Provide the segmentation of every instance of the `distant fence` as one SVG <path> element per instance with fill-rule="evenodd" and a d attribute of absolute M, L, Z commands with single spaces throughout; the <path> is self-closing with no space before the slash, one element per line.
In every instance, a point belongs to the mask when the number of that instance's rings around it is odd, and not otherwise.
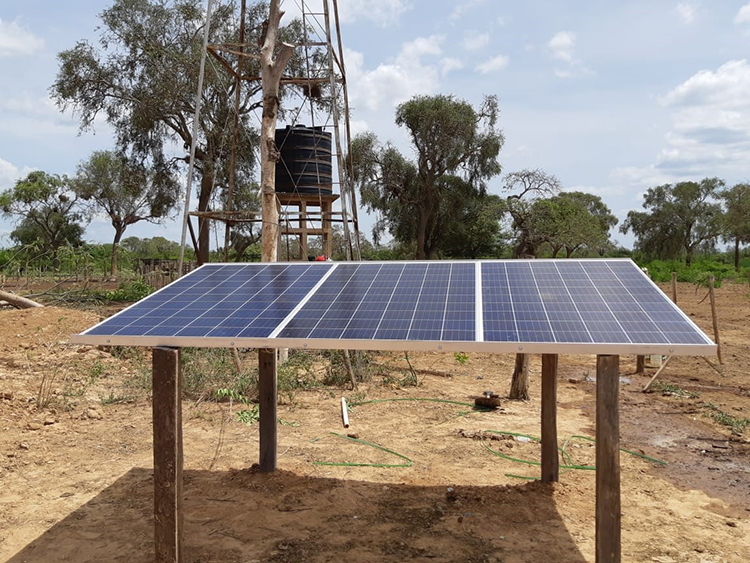
<path fill-rule="evenodd" d="M 155 289 L 159 289 L 167 285 L 179 277 L 179 261 L 171 259 L 150 258 L 152 259 L 138 259 L 137 272 L 144 280 L 148 284 Z M 197 261 L 183 261 L 182 274 L 183 276 L 197 267 Z"/>

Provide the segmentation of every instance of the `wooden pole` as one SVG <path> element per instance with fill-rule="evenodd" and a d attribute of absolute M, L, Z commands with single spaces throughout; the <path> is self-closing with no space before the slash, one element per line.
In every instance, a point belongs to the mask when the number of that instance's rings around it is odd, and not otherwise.
<path fill-rule="evenodd" d="M 708 279 L 709 287 L 710 304 L 711 308 L 713 329 L 715 342 L 717 346 L 717 358 L 720 365 L 723 365 L 723 362 L 721 352 L 721 348 L 718 325 L 714 289 L 714 276 L 711 274 Z"/>
<path fill-rule="evenodd" d="M 677 288 L 676 284 L 677 278 L 677 273 L 672 271 L 671 276 L 671 281 L 672 299 L 673 303 L 677 304 Z"/>
<path fill-rule="evenodd" d="M 153 432 L 155 559 L 156 563 L 178 563 L 182 561 L 183 527 L 183 455 L 182 432 L 180 348 L 154 347 L 153 352 Z"/>
<path fill-rule="evenodd" d="M 558 356 L 554 354 L 542 354 L 541 429 L 541 481 L 546 482 L 557 482 L 559 478 L 559 464 L 557 430 L 557 374 Z"/>
<path fill-rule="evenodd" d="M 644 373 L 645 369 L 645 355 L 637 355 L 636 362 L 636 374 L 640 374 Z"/>
<path fill-rule="evenodd" d="M 668 356 L 659 369 L 655 372 L 653 376 L 649 381 L 644 387 L 642 391 L 646 392 L 661 373 L 665 370 L 667 366 L 670 362 L 673 356 Z"/>
<path fill-rule="evenodd" d="M 619 563 L 621 559 L 621 513 L 620 490 L 619 433 L 618 393 L 619 389 L 619 357 L 615 355 L 598 355 L 597 360 L 596 424 L 596 563 Z"/>
<path fill-rule="evenodd" d="M 260 441 L 260 454 L 259 463 L 261 472 L 270 472 L 275 471 L 277 462 L 277 387 L 276 350 L 259 348 L 259 409 Z"/>

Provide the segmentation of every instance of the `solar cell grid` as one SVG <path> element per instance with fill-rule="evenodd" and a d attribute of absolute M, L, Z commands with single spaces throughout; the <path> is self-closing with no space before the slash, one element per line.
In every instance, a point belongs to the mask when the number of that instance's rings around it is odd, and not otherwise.
<path fill-rule="evenodd" d="M 650 353 L 656 346 L 661 351 L 714 351 L 712 342 L 629 260 L 558 260 L 494 261 L 466 262 L 413 262 L 221 264 L 206 265 L 73 339 L 77 342 L 138 345 L 285 346 L 337 347 L 339 342 L 353 348 L 404 348 L 448 345 L 453 350 L 516 350 Z"/>

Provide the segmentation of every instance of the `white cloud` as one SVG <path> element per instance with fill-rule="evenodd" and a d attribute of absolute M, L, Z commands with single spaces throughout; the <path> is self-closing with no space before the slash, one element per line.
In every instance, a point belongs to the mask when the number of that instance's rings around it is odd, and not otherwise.
<path fill-rule="evenodd" d="M 698 7 L 697 2 L 680 2 L 674 8 L 681 21 L 687 25 L 692 24 L 695 20 L 696 15 Z"/>
<path fill-rule="evenodd" d="M 352 138 L 361 133 L 367 132 L 370 128 L 369 124 L 364 120 L 350 120 L 350 130 Z"/>
<path fill-rule="evenodd" d="M 0 157 L 0 191 L 12 188 L 16 181 L 34 170 L 33 168 L 25 167 L 20 169 L 10 162 Z"/>
<path fill-rule="evenodd" d="M 569 31 L 559 31 L 548 41 L 548 46 L 551 50 L 554 58 L 568 62 L 573 62 L 576 34 Z"/>
<path fill-rule="evenodd" d="M 452 57 L 447 57 L 440 60 L 440 67 L 441 75 L 445 76 L 450 72 L 454 70 L 462 69 L 464 67 L 464 63 L 460 59 Z"/>
<path fill-rule="evenodd" d="M 477 65 L 475 69 L 482 74 L 487 74 L 495 72 L 500 70 L 506 67 L 509 63 L 509 57 L 502 55 L 497 56 Z"/>
<path fill-rule="evenodd" d="M 21 27 L 17 21 L 9 23 L 3 22 L 0 18 L 0 57 L 7 57 L 29 55 L 36 53 L 44 48 L 44 41 Z"/>
<path fill-rule="evenodd" d="M 455 7 L 449 16 L 449 20 L 456 20 L 461 19 L 469 11 L 475 7 L 485 2 L 487 0 L 465 0 L 457 5 Z"/>
<path fill-rule="evenodd" d="M 437 62 L 427 62 L 423 59 L 439 56 L 442 52 L 441 45 L 444 40 L 442 36 L 433 35 L 428 37 L 421 37 L 403 44 L 400 52 L 392 61 L 378 65 L 374 70 L 365 70 L 364 54 L 346 49 L 345 56 L 352 100 L 355 107 L 360 103 L 370 110 L 376 110 L 385 104 L 393 106 L 418 94 L 427 94 L 435 92 L 439 85 L 440 70 Z"/>
<path fill-rule="evenodd" d="M 589 74 L 593 72 L 585 66 L 581 60 L 576 57 L 575 52 L 577 37 L 574 32 L 564 30 L 556 33 L 547 43 L 547 47 L 550 51 L 553 58 L 561 62 L 566 66 L 562 68 L 555 68 L 554 73 L 560 78 L 570 78 L 577 75 L 584 74 Z"/>
<path fill-rule="evenodd" d="M 734 60 L 724 64 L 714 71 L 702 70 L 680 84 L 661 98 L 660 103 L 671 110 L 671 127 L 664 137 L 665 145 L 656 156 L 654 164 L 643 168 L 621 168 L 614 172 L 621 178 L 635 184 L 654 185 L 661 183 L 712 176 L 735 178 L 740 180 L 747 177 L 747 163 L 750 159 L 750 65 L 747 60 Z"/>
<path fill-rule="evenodd" d="M 378 25 L 384 27 L 395 24 L 399 19 L 401 15 L 412 7 L 411 0 L 347 0 L 339 3 L 339 8 L 341 21 L 345 23 L 351 23 L 358 20 L 365 19 L 372 21 Z"/>
<path fill-rule="evenodd" d="M 463 42 L 463 46 L 464 50 L 471 51 L 479 50 L 489 45 L 490 37 L 488 33 L 481 34 L 475 31 L 471 30 L 466 32 Z"/>
<path fill-rule="evenodd" d="M 734 23 L 738 24 L 745 23 L 750 23 L 750 1 L 749 3 L 741 7 L 736 15 L 734 19 Z"/>

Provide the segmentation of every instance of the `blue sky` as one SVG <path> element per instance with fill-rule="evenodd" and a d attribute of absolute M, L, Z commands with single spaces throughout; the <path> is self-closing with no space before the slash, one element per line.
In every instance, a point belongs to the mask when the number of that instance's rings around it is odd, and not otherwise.
<path fill-rule="evenodd" d="M 541 168 L 558 176 L 566 190 L 581 190 L 599 194 L 620 219 L 641 205 L 641 195 L 649 186 L 716 175 L 731 184 L 750 180 L 750 3 L 745 0 L 699 1 L 615 1 L 395 0 L 339 0 L 354 132 L 368 130 L 410 152 L 406 136 L 393 122 L 395 105 L 417 94 L 446 93 L 478 104 L 485 93 L 498 95 L 506 143 L 499 157 L 504 173 L 526 168 Z M 94 131 L 78 135 L 77 121 L 70 113 L 61 114 L 47 95 L 57 70 L 56 54 L 85 38 L 96 40 L 97 15 L 112 2 L 95 0 L 58 2 L 2 0 L 0 12 L 0 189 L 6 189 L 30 170 L 41 169 L 51 173 L 73 174 L 77 164 L 94 150 L 112 148 L 111 130 L 100 122 Z M 126 235 L 180 238 L 180 220 L 158 227 L 136 224 Z M 109 242 L 112 234 L 106 219 L 97 219 L 87 229 L 86 239 Z M 0 245 L 7 244 L 11 223 L 0 219 Z M 284 7 L 291 16 L 297 11 L 292 0 L 285 0 Z M 491 192 L 500 193 L 501 176 L 491 182 Z M 361 221 L 366 229 L 373 221 L 360 211 Z M 633 240 L 618 233 L 615 238 L 629 246 Z"/>

